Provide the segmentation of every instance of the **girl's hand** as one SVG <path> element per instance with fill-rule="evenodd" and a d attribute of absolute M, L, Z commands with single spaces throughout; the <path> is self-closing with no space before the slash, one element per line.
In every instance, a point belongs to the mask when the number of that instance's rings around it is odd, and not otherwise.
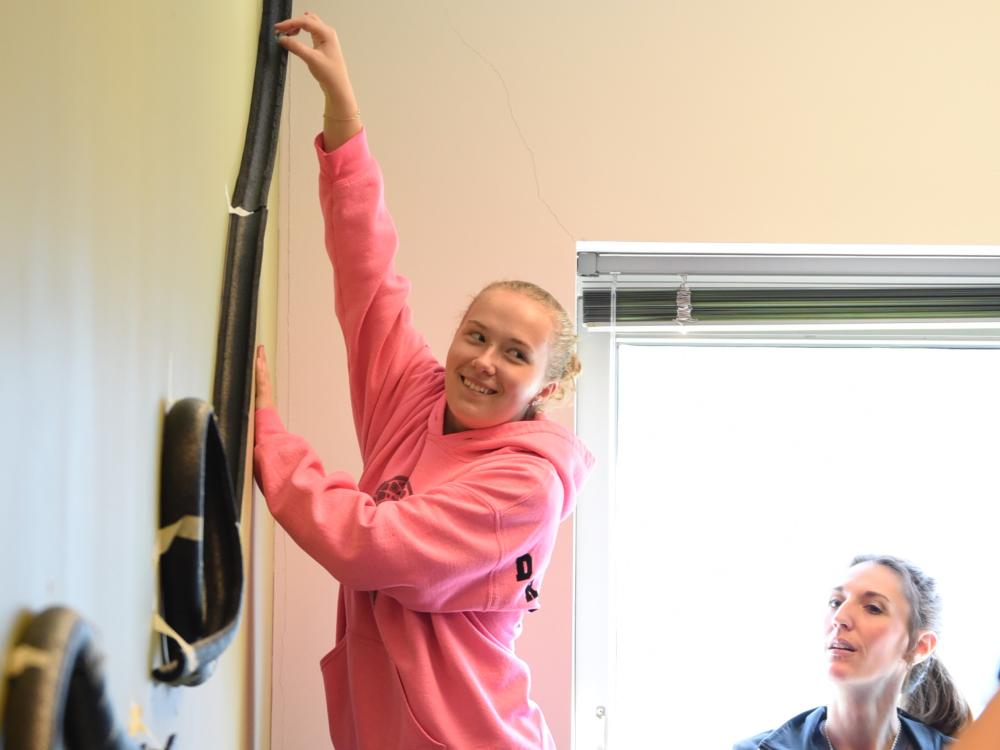
<path fill-rule="evenodd" d="M 304 61 L 325 94 L 324 132 L 326 149 L 332 150 L 362 129 L 358 105 L 348 76 L 347 69 L 336 31 L 315 15 L 307 12 L 302 15 L 277 23 L 275 27 L 280 45 Z M 312 48 L 304 43 L 298 36 L 304 29 L 312 38 Z"/>
<path fill-rule="evenodd" d="M 255 410 L 267 408 L 274 408 L 275 404 L 273 400 L 272 390 L 264 347 L 263 345 L 258 345 L 255 361 Z"/>

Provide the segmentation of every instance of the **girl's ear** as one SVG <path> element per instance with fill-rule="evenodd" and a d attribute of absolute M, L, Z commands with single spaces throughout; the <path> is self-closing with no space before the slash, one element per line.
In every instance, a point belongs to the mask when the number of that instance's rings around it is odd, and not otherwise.
<path fill-rule="evenodd" d="M 549 382 L 538 392 L 532 402 L 536 407 L 547 401 L 554 393 L 558 385 L 556 382 Z"/>

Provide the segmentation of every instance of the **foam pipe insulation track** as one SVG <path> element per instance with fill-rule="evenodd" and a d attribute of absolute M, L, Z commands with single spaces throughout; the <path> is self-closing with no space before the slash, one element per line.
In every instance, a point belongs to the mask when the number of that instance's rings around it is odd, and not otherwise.
<path fill-rule="evenodd" d="M 258 289 L 267 213 L 266 202 L 277 146 L 287 55 L 274 36 L 273 25 L 291 14 L 291 0 L 264 0 L 248 125 L 239 174 L 232 198 L 218 336 L 212 407 L 195 399 L 183 399 L 172 407 L 164 422 L 160 530 L 160 567 L 161 616 L 154 624 L 163 637 L 164 663 L 153 671 L 155 679 L 174 685 L 198 685 L 206 680 L 238 627 L 242 601 L 242 556 L 238 530 L 249 422 Z"/>

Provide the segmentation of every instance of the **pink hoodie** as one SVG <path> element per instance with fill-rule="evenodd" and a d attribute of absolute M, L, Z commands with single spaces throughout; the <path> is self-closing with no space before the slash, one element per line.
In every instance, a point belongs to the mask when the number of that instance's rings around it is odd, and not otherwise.
<path fill-rule="evenodd" d="M 572 512 L 577 491 L 594 462 L 586 448 L 568 431 L 543 417 L 444 435 L 444 371 L 412 324 L 407 299 L 410 283 L 393 270 L 397 234 L 383 201 L 382 178 L 362 132 L 331 153 L 323 152 L 318 138 L 321 204 L 326 224 L 326 244 L 334 267 L 336 310 L 346 340 L 354 420 L 365 467 L 358 483 L 345 473 L 326 474 L 313 449 L 300 437 L 287 433 L 273 408 L 256 411 L 255 474 L 273 515 L 294 540 L 341 583 L 336 646 L 321 660 L 331 734 L 336 750 L 418 750 L 424 748 L 551 748 L 555 746 L 539 708 L 529 699 L 530 670 L 513 652 L 525 611 L 538 609 L 542 578 L 550 559 L 559 523 Z"/>

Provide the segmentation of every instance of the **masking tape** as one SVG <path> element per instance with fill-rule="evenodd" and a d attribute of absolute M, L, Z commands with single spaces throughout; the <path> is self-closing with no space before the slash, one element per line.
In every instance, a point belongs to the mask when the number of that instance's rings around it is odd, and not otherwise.
<path fill-rule="evenodd" d="M 225 187 L 226 202 L 228 207 L 228 213 L 243 217 L 249 216 L 254 213 L 240 207 L 234 207 L 231 202 L 231 197 L 228 190 L 228 184 Z"/>
<path fill-rule="evenodd" d="M 47 669 L 52 663 L 54 654 L 27 644 L 20 644 L 14 648 L 9 658 L 6 672 L 9 677 L 16 677 L 27 669 L 32 668 Z"/>
<path fill-rule="evenodd" d="M 185 655 L 188 663 L 188 669 L 193 672 L 198 669 L 199 663 L 197 655 L 193 647 L 182 638 L 158 613 L 154 613 L 153 618 L 153 630 L 175 641 Z"/>
<path fill-rule="evenodd" d="M 201 541 L 203 537 L 203 529 L 204 525 L 203 518 L 199 516 L 185 515 L 177 521 L 158 530 L 155 543 L 154 557 L 158 557 L 164 554 L 170 547 L 174 540 L 178 537 L 194 541 Z"/>

